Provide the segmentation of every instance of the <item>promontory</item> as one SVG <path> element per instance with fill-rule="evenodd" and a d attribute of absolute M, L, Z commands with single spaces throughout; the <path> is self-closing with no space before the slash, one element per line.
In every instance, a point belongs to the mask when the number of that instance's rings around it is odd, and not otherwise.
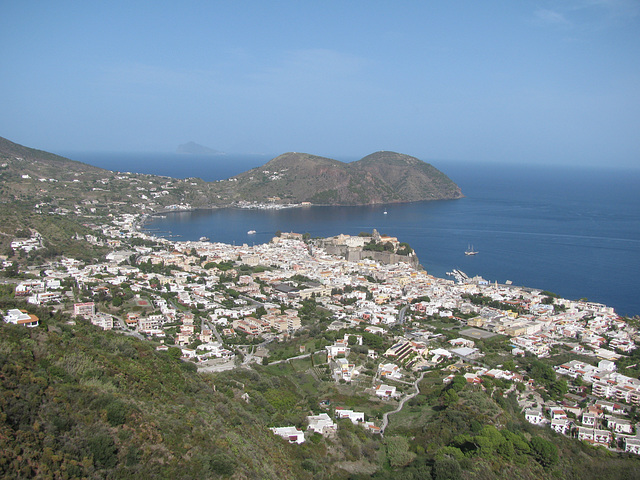
<path fill-rule="evenodd" d="M 365 205 L 455 199 L 463 197 L 461 190 L 450 178 L 430 164 L 411 156 L 387 151 L 377 152 L 350 163 L 305 153 L 289 152 L 274 158 L 265 164 L 225 180 L 208 182 L 199 178 L 177 179 L 153 175 L 109 171 L 42 151 L 22 146 L 0 137 L 0 175 L 3 202 L 15 202 L 24 208 L 38 204 L 40 209 L 53 209 L 82 210 L 81 205 L 91 206 L 91 214 L 99 214 L 107 204 L 124 212 L 131 210 L 152 213 L 178 208 L 187 209 L 217 207 L 244 204 L 264 204 L 287 205 L 306 203 L 316 205 Z"/>
<path fill-rule="evenodd" d="M 276 157 L 264 165 L 235 176 L 228 183 L 224 191 L 229 199 L 262 202 L 267 201 L 289 203 L 308 202 L 312 204 L 345 205 L 362 205 L 462 198 L 461 189 L 446 175 L 431 165 L 414 157 L 394 152 L 379 151 L 354 162 L 346 163 L 332 159 L 303 153 L 289 152 Z"/>

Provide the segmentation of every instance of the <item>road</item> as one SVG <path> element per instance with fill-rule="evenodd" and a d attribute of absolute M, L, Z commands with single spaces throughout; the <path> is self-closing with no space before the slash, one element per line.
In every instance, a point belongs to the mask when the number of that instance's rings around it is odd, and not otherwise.
<path fill-rule="evenodd" d="M 141 340 L 146 340 L 146 337 L 137 332 L 131 331 L 126 324 L 122 318 L 111 314 L 109 314 L 112 318 L 120 324 L 121 331 L 126 335 L 132 336 L 137 338 Z"/>
<path fill-rule="evenodd" d="M 383 435 L 386 428 L 388 424 L 388 419 L 389 415 L 400 412 L 404 406 L 405 402 L 413 398 L 419 394 L 419 389 L 418 384 L 423 378 L 426 372 L 424 370 L 413 384 L 416 391 L 413 393 L 402 398 L 397 408 L 391 412 L 387 412 L 383 415 L 383 419 L 382 424 L 380 428 L 380 434 Z"/>
<path fill-rule="evenodd" d="M 271 337 L 257 345 L 253 345 L 247 346 L 247 352 L 243 361 L 241 365 L 247 365 L 253 361 L 254 357 L 253 353 L 258 349 L 264 346 L 273 341 L 277 337 Z"/>
<path fill-rule="evenodd" d="M 202 323 L 201 328 L 204 329 L 205 324 L 214 334 L 218 342 L 222 345 L 223 341 L 219 333 L 214 325 L 213 325 L 208 321 L 204 319 L 202 319 Z"/>
<path fill-rule="evenodd" d="M 397 324 L 401 325 L 404 323 L 405 319 L 405 314 L 406 310 L 410 307 L 407 305 L 403 307 L 402 307 L 399 312 Z"/>
<path fill-rule="evenodd" d="M 269 362 L 269 365 L 277 364 L 290 361 L 291 360 L 295 360 L 304 358 L 309 357 L 314 354 L 317 353 L 323 352 L 325 350 L 321 350 L 321 351 L 303 354 L 293 357 L 291 357 L 286 359 Z"/>

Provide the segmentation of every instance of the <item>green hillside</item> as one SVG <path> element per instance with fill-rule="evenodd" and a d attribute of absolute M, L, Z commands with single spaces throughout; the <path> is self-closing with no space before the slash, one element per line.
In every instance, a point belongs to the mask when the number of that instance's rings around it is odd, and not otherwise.
<path fill-rule="evenodd" d="M 526 423 L 512 397 L 503 393 L 508 386 L 496 381 L 488 393 L 458 377 L 449 385 L 443 385 L 441 371 L 430 372 L 420 384 L 420 393 L 393 419 L 383 438 L 371 434 L 345 420 L 338 422 L 338 434 L 331 438 L 315 434 L 303 445 L 292 445 L 268 431 L 270 426 L 303 425 L 307 414 L 320 412 L 320 402 L 367 412 L 370 417 L 379 415 L 390 407 L 366 397 L 349 395 L 349 387 L 327 382 L 310 360 L 244 368 L 218 374 L 198 374 L 193 364 L 176 359 L 171 352 L 158 352 L 152 343 L 101 330 L 80 320 L 72 326 L 64 316 L 37 309 L 42 325 L 32 329 L 0 323 L 0 477 L 5 478 L 194 478 L 339 479 L 390 478 L 423 479 L 436 478 L 495 479 L 508 477 L 520 479 L 592 479 L 639 478 L 639 460 L 597 449 Z M 16 304 L 5 297 L 2 309 Z"/>

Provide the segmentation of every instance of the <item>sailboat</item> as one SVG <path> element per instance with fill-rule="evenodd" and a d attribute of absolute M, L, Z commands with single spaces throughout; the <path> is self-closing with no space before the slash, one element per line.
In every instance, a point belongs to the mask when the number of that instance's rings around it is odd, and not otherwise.
<path fill-rule="evenodd" d="M 475 255 L 479 252 L 474 250 L 473 245 L 469 246 L 465 252 L 465 255 Z"/>

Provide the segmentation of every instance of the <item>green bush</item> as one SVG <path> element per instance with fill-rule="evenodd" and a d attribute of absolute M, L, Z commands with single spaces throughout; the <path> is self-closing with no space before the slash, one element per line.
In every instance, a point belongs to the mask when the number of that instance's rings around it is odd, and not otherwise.
<path fill-rule="evenodd" d="M 96 467 L 109 469 L 114 467 L 117 462 L 117 448 L 112 438 L 106 433 L 102 432 L 93 436 L 88 440 L 87 445 L 93 457 Z"/>
<path fill-rule="evenodd" d="M 125 404 L 118 400 L 116 400 L 110 404 L 107 408 L 107 421 L 113 426 L 117 426 L 121 425 L 125 423 L 127 418 L 127 408 Z"/>

